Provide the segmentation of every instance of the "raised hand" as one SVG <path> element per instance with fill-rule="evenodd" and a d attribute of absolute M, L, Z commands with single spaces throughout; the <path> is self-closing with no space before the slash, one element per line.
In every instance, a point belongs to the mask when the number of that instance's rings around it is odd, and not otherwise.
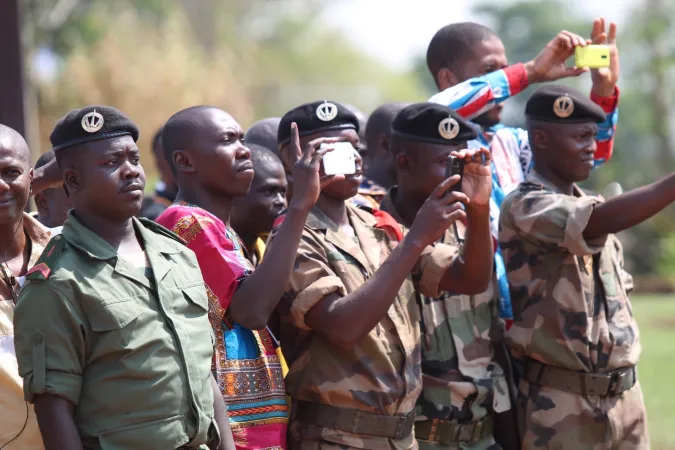
<path fill-rule="evenodd" d="M 619 54 L 616 42 L 617 26 L 613 22 L 609 24 L 609 33 L 606 32 L 606 24 L 604 18 L 597 18 L 594 22 L 591 38 L 593 44 L 600 45 L 608 45 L 610 50 L 610 67 L 590 70 L 593 83 L 592 92 L 602 97 L 610 97 L 614 95 L 615 89 L 618 82 L 620 70 L 619 58 Z"/>
<path fill-rule="evenodd" d="M 320 148 L 321 144 L 329 144 L 338 142 L 338 138 L 321 138 L 311 141 L 305 145 L 304 149 L 301 149 L 298 129 L 296 123 L 291 123 L 291 134 L 290 151 L 295 154 L 297 162 L 293 165 L 292 174 L 294 184 L 291 205 L 299 207 L 303 210 L 308 211 L 314 206 L 318 199 L 322 188 L 331 183 L 339 180 L 344 179 L 344 175 L 320 176 L 321 161 L 323 156 L 334 149 L 330 147 Z"/>
<path fill-rule="evenodd" d="M 448 229 L 456 220 L 464 220 L 466 216 L 464 205 L 469 203 L 470 201 L 466 194 L 459 192 L 451 192 L 448 190 L 460 180 L 460 175 L 455 175 L 445 180 L 440 184 L 436 188 L 422 206 L 418 212 L 408 235 L 423 246 L 429 245 L 437 241 Z"/>
<path fill-rule="evenodd" d="M 489 205 L 492 187 L 491 152 L 485 148 L 480 149 L 464 150 L 457 152 L 452 152 L 452 156 L 464 159 L 465 162 L 462 180 L 462 191 L 468 198 L 473 206 L 485 206 Z"/>
<path fill-rule="evenodd" d="M 573 56 L 575 51 L 575 47 L 588 45 L 591 42 L 576 34 L 566 31 L 561 31 L 553 40 L 549 42 L 536 58 L 525 64 L 525 66 L 530 84 L 534 83 L 558 80 L 558 79 L 580 75 L 588 70 L 584 68 L 577 68 L 573 66 L 566 66 L 566 60 Z"/>

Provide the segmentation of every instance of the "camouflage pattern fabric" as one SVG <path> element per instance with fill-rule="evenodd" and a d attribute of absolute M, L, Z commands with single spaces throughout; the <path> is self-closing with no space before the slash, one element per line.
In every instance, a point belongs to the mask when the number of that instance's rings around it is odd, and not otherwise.
<path fill-rule="evenodd" d="M 423 391 L 417 403 L 416 411 L 418 419 L 431 419 L 469 421 L 481 419 L 492 411 L 500 412 L 508 410 L 511 406 L 503 369 L 494 361 L 490 333 L 493 320 L 498 320 L 498 293 L 495 288 L 497 280 L 493 280 L 486 292 L 476 296 L 460 295 L 445 291 L 437 297 L 430 297 L 419 294 L 417 300 L 421 309 Z M 392 197 L 397 192 L 394 187 L 382 201 L 381 208 L 402 224 L 402 219 L 396 210 Z M 462 445 L 456 448 L 476 450 L 491 448 L 499 448 L 491 437 L 475 447 Z M 439 241 L 452 246 L 459 246 L 451 227 Z M 420 448 L 452 448 L 434 443 L 419 441 Z M 461 224 L 457 224 L 460 238 L 464 235 L 465 227 Z"/>
<path fill-rule="evenodd" d="M 398 243 L 393 233 L 376 227 L 377 221 L 373 214 L 347 205 L 347 213 L 356 237 L 349 236 L 316 207 L 311 211 L 306 223 L 292 274 L 285 294 L 279 306 L 281 318 L 281 345 L 290 370 L 286 378 L 287 390 L 294 400 L 302 400 L 386 415 L 404 415 L 412 412 L 421 390 L 421 352 L 419 322 L 419 310 L 415 301 L 415 284 L 424 293 L 433 297 L 438 296 L 439 281 L 457 254 L 457 247 L 439 244 L 425 249 L 412 275 L 404 282 L 386 315 L 359 343 L 349 350 L 342 350 L 316 334 L 305 322 L 304 315 L 321 299 L 330 294 L 346 295 L 360 288 L 378 269 Z M 351 448 L 372 449 L 417 449 L 413 434 L 398 440 L 365 435 L 359 435 L 298 422 L 292 416 L 289 437 L 289 447 L 296 449 Z M 273 231 L 270 242 L 276 237 Z"/>
<path fill-rule="evenodd" d="M 368 178 L 364 176 L 358 190 L 357 195 L 350 199 L 351 204 L 355 206 L 363 206 L 376 209 L 379 208 L 379 204 L 387 193 L 386 189 Z"/>
<path fill-rule="evenodd" d="M 523 183 L 505 199 L 501 212 L 499 240 L 504 253 L 514 311 L 514 324 L 507 333 L 507 342 L 514 357 L 521 362 L 529 358 L 554 366 L 581 372 L 607 372 L 636 364 L 641 351 L 638 329 L 627 294 L 632 288 L 632 278 L 623 268 L 623 250 L 617 238 L 611 234 L 586 242 L 583 233 L 595 205 L 603 201 L 601 197 L 588 196 L 575 186 L 573 195 L 566 195 L 537 173 L 533 171 Z M 584 397 L 537 386 L 531 387 L 521 380 L 518 410 L 524 421 L 525 448 L 620 448 L 648 448 L 646 417 L 639 384 L 619 397 L 602 398 L 594 396 Z M 584 446 L 581 442 L 593 442 L 593 446 Z"/>

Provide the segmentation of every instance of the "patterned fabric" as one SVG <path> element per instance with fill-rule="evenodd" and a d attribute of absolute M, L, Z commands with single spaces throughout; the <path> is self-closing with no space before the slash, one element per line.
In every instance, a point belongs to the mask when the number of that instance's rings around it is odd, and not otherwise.
<path fill-rule="evenodd" d="M 40 450 L 44 448 L 32 405 L 27 405 L 23 396 L 23 381 L 19 374 L 14 345 L 14 306 L 12 297 L 8 295 L 0 300 L 0 411 L 3 411 L 3 418 L 0 422 L 0 445 L 9 441 L 17 435 L 21 429 L 28 413 L 28 419 L 25 430 L 21 433 L 20 437 L 4 448 L 8 450 Z M 28 268 L 32 268 L 40 256 L 50 238 L 50 231 L 38 222 L 34 215 L 24 214 L 24 231 L 30 240 L 31 248 L 31 254 L 29 259 Z M 1 276 L 0 282 L 3 286 L 3 291 L 8 288 Z M 19 277 L 17 281 L 23 286 L 24 277 Z"/>
<path fill-rule="evenodd" d="M 492 411 L 501 412 L 510 409 L 510 401 L 503 371 L 493 360 L 493 352 L 490 337 L 490 330 L 497 313 L 497 296 L 494 280 L 486 292 L 476 296 L 460 295 L 445 291 L 435 298 L 417 294 L 421 310 L 423 391 L 417 403 L 416 413 L 420 419 L 473 420 L 482 418 Z M 402 223 L 393 200 L 397 191 L 394 187 L 382 202 L 381 208 Z M 451 228 L 439 241 L 452 246 L 459 246 Z"/>
<path fill-rule="evenodd" d="M 158 223 L 172 230 L 188 243 L 188 247 L 195 252 L 206 283 L 209 300 L 209 319 L 216 335 L 216 349 L 212 369 L 227 405 L 229 419 L 237 449 L 286 449 L 286 431 L 288 419 L 288 408 L 281 365 L 268 330 L 249 330 L 230 320 L 227 311 L 237 286 L 254 270 L 244 253 L 242 243 L 234 231 L 215 216 L 196 206 L 180 203 L 170 207 L 157 219 Z"/>
<path fill-rule="evenodd" d="M 374 209 L 378 208 L 380 203 L 386 194 L 387 193 L 386 189 L 376 183 L 363 175 L 362 181 L 359 187 L 357 195 L 351 198 L 350 201 L 354 206 L 363 206 Z"/>
<path fill-rule="evenodd" d="M 414 279 L 420 291 L 431 296 L 437 296 L 441 277 L 456 255 L 457 247 L 440 244 L 425 249 L 411 277 L 404 282 L 387 313 L 373 329 L 352 348 L 344 351 L 316 334 L 305 322 L 305 314 L 324 297 L 333 293 L 345 296 L 359 289 L 378 269 L 399 242 L 393 234 L 376 227 L 378 221 L 371 213 L 347 205 L 347 214 L 355 236 L 351 236 L 333 222 L 317 207 L 313 208 L 306 222 L 291 278 L 279 307 L 281 318 L 281 344 L 290 367 L 286 381 L 288 391 L 293 399 L 388 415 L 412 413 L 421 390 L 419 310 L 416 303 Z M 290 439 L 293 448 L 333 448 L 336 444 L 344 448 L 383 449 L 410 449 L 416 446 L 412 434 L 399 440 L 353 434 L 294 421 L 291 425 Z"/>
<path fill-rule="evenodd" d="M 584 239 L 583 232 L 595 206 L 603 199 L 586 195 L 575 185 L 573 195 L 566 195 L 533 170 L 522 185 L 505 199 L 500 220 L 500 241 L 504 254 L 513 302 L 514 324 L 507 334 L 507 342 L 514 357 L 520 361 L 531 358 L 546 364 L 582 372 L 607 372 L 636 364 L 641 351 L 637 324 L 633 316 L 628 294 L 632 287 L 632 278 L 623 270 L 623 252 L 619 240 L 611 234 L 589 241 Z M 639 385 L 618 399 L 578 396 L 520 382 L 519 413 L 525 422 L 526 448 L 639 448 L 648 448 L 646 433 L 646 417 Z M 609 440 L 598 446 L 579 444 L 592 440 L 597 444 Z"/>
<path fill-rule="evenodd" d="M 518 128 L 506 127 L 500 124 L 492 128 L 481 130 L 478 139 L 469 143 L 470 148 L 486 147 L 491 150 L 493 159 L 493 181 L 490 214 L 492 232 L 496 244 L 498 235 L 499 216 L 503 200 L 525 177 L 532 167 L 532 155 L 526 130 Z M 504 69 L 467 80 L 433 96 L 429 101 L 446 105 L 454 109 L 465 118 L 472 119 L 487 111 L 496 105 L 519 93 L 529 85 L 523 64 L 515 64 Z M 618 119 L 618 108 L 619 92 L 617 88 L 613 97 L 605 98 L 591 94 L 591 99 L 603 108 L 607 115 L 606 121 L 599 126 L 595 159 L 596 167 L 610 159 L 613 149 L 613 140 Z M 495 270 L 498 280 L 500 303 L 500 316 L 510 321 L 513 315 L 509 290 L 501 249 L 495 244 Z"/>

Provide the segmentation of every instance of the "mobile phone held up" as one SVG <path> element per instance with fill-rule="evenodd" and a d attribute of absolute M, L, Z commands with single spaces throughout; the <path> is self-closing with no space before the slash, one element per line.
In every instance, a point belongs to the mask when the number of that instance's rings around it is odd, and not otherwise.
<path fill-rule="evenodd" d="M 465 161 L 463 159 L 452 156 L 450 156 L 446 164 L 445 178 L 447 179 L 455 175 L 460 175 L 461 178 L 463 175 Z M 462 178 L 458 182 L 450 188 L 450 191 L 457 192 L 461 192 Z"/>
<path fill-rule="evenodd" d="M 356 173 L 356 161 L 355 150 L 350 142 L 336 142 L 338 143 L 326 144 L 322 144 L 320 148 L 332 147 L 333 150 L 325 154 L 322 159 L 323 166 L 325 175 L 351 175 Z"/>
<path fill-rule="evenodd" d="M 593 69 L 609 67 L 610 65 L 610 50 L 608 45 L 589 45 L 584 47 L 578 46 L 575 49 L 575 66 L 581 68 L 587 67 Z"/>

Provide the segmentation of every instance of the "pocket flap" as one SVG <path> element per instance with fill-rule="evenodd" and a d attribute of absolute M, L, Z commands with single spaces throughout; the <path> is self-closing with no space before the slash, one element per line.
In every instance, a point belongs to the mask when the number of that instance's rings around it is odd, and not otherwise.
<path fill-rule="evenodd" d="M 92 329 L 98 332 L 119 329 L 125 327 L 140 315 L 142 311 L 140 307 L 130 298 L 107 304 L 88 314 L 88 318 Z"/>

